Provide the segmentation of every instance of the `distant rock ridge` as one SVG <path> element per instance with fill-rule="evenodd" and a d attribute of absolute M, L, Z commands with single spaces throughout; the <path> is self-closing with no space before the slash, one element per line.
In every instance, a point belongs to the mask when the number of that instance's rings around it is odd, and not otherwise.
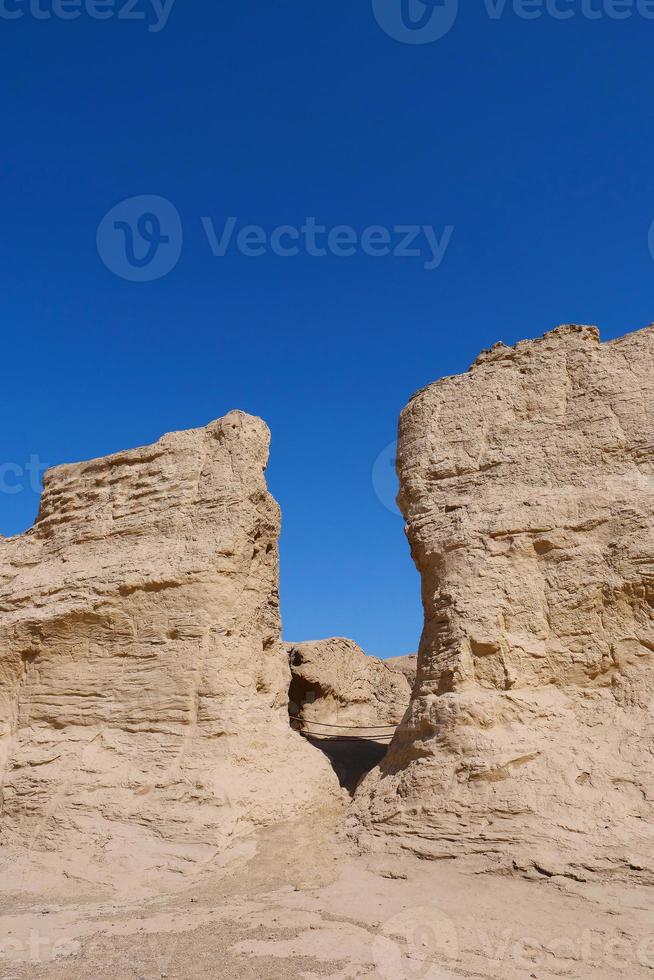
<path fill-rule="evenodd" d="M 403 672 L 392 667 L 389 662 L 367 655 L 353 640 L 337 637 L 322 640 L 287 644 L 292 676 L 290 703 L 293 714 L 307 722 L 321 722 L 328 725 L 365 728 L 372 725 L 369 734 L 374 734 L 374 725 L 394 726 L 401 722 L 409 703 L 411 688 Z M 321 730 L 319 725 L 309 726 L 316 731 Z"/>
<path fill-rule="evenodd" d="M 398 448 L 399 498 L 415 563 L 421 575 L 425 620 L 419 655 L 418 677 L 407 716 L 386 757 L 358 788 L 351 828 L 364 847 L 404 847 L 433 858 L 480 854 L 505 866 L 548 875 L 631 875 L 654 878 L 654 326 L 603 344 L 595 327 L 568 325 L 510 348 L 500 344 L 479 356 L 469 373 L 435 382 L 415 395 L 401 415 Z"/>
<path fill-rule="evenodd" d="M 412 690 L 416 680 L 418 657 L 416 653 L 399 656 L 385 659 L 384 663 L 393 669 L 402 672 L 406 678 Z"/>
<path fill-rule="evenodd" d="M 166 868 L 183 873 L 210 860 L 249 829 L 288 818 L 341 794 L 328 760 L 289 728 L 287 707 L 290 671 L 281 639 L 278 582 L 279 508 L 266 489 L 265 476 L 270 435 L 263 421 L 236 411 L 204 428 L 168 434 L 151 446 L 48 471 L 37 523 L 24 535 L 0 541 L 0 843 L 0 862 L 20 863 L 15 850 L 27 845 L 41 877 L 63 859 L 77 864 L 72 876 L 100 879 L 122 868 L 132 877 Z"/>

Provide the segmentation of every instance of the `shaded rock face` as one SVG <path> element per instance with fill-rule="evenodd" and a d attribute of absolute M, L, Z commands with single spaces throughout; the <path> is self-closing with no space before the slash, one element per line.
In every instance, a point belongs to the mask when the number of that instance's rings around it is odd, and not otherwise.
<path fill-rule="evenodd" d="M 405 676 L 412 690 L 416 680 L 418 658 L 417 654 L 410 654 L 397 657 L 389 658 L 383 662 L 392 669 L 400 672 Z"/>
<path fill-rule="evenodd" d="M 302 731 L 312 745 L 322 750 L 329 759 L 342 787 L 352 794 L 362 778 L 383 759 L 396 726 L 402 721 L 410 699 L 411 689 L 403 673 L 389 667 L 385 661 L 369 656 L 352 640 L 341 638 L 287 645 L 292 676 L 289 699 L 289 713 L 302 722 L 293 721 L 293 725 Z"/>
<path fill-rule="evenodd" d="M 156 445 L 77 465 L 61 466 L 46 474 L 41 509 L 34 527 L 22 537 L 0 540 L 0 831 L 6 847 L 28 841 L 33 851 L 89 851 L 98 862 L 121 861 L 131 870 L 209 860 L 227 841 L 255 826 L 281 820 L 340 791 L 326 759 L 289 729 L 287 707 L 290 674 L 280 632 L 278 585 L 279 508 L 265 488 L 269 433 L 262 421 L 236 411 L 202 429 L 165 435 Z"/>
<path fill-rule="evenodd" d="M 287 645 L 292 675 L 290 698 L 292 712 L 305 721 L 347 726 L 396 725 L 400 723 L 409 703 L 411 691 L 404 674 L 387 666 L 387 662 L 368 655 L 353 641 L 345 638 L 330 639 Z"/>
<path fill-rule="evenodd" d="M 416 685 L 408 715 L 381 767 L 367 778 L 357 793 L 356 832 L 368 845 L 391 840 L 431 857 L 493 852 L 503 863 L 577 875 L 629 872 L 654 875 L 654 367 L 654 326 L 602 345 L 596 328 L 568 326 L 510 349 L 500 344 L 480 357 L 467 375 L 445 379 L 419 392 L 401 415 L 398 458 L 400 496 L 413 556 L 421 575 L 425 619 Z"/>

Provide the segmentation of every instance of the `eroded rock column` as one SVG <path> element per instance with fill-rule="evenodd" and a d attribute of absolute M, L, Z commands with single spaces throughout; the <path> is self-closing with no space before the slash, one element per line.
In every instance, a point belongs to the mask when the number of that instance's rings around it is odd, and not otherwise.
<path fill-rule="evenodd" d="M 329 763 L 288 726 L 287 706 L 290 671 L 281 640 L 278 585 L 279 509 L 265 487 L 269 432 L 262 421 L 235 411 L 206 428 L 166 435 L 155 445 L 47 472 L 40 514 L 33 528 L 21 537 L 0 540 L 0 826 L 4 848 L 28 846 L 31 852 L 50 852 L 79 858 L 89 876 L 91 864 L 124 866 L 129 872 L 163 866 L 181 870 L 214 857 L 229 843 L 251 828 L 295 816 L 340 792 Z"/>
<path fill-rule="evenodd" d="M 602 345 L 596 328 L 567 326 L 512 348 L 500 344 L 480 356 L 468 374 L 441 380 L 416 394 L 401 416 L 398 459 L 400 498 L 413 555 L 421 575 L 425 623 L 420 649 L 417 682 L 406 723 L 380 768 L 368 777 L 358 793 L 355 830 L 366 845 L 397 843 L 430 857 L 490 853 L 506 864 L 577 874 L 625 872 L 654 875 L 654 352 L 654 327 Z"/>

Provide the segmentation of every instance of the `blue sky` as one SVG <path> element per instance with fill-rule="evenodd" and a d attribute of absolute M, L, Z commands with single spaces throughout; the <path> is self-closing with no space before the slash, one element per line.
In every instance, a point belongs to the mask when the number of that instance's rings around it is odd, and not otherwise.
<path fill-rule="evenodd" d="M 530 20 L 512 3 L 466 2 L 443 37 L 418 44 L 397 39 L 401 0 L 249 1 L 177 0 L 163 25 L 150 0 L 138 0 L 127 20 L 123 1 L 75 10 L 75 0 L 1 0 L 0 13 L 4 107 L 0 160 L 3 364 L 0 457 L 0 534 L 15 534 L 31 525 L 39 501 L 25 470 L 33 459 L 50 464 L 87 458 L 154 441 L 165 431 L 203 425 L 234 407 L 262 415 L 273 431 L 270 486 L 283 508 L 282 593 L 285 635 L 294 640 L 341 634 L 353 637 L 370 653 L 388 656 L 416 649 L 421 625 L 419 587 L 399 518 L 382 503 L 393 495 L 390 451 L 374 471 L 375 461 L 395 437 L 398 413 L 415 390 L 440 376 L 465 370 L 483 347 L 539 334 L 563 322 L 598 323 L 606 339 L 654 321 L 654 263 L 647 240 L 654 217 L 654 21 L 627 0 L 559 0 Z M 130 218 L 136 235 L 137 205 L 120 203 L 142 195 L 167 201 L 171 209 L 149 201 L 143 237 L 132 239 L 143 266 L 151 242 L 163 264 L 148 282 L 123 277 Z M 334 232 L 321 255 L 301 231 L 309 219 Z M 218 241 L 228 217 L 235 218 L 233 236 L 222 255 L 213 255 L 208 227 Z M 428 9 L 418 0 L 406 0 L 416 23 L 457 12 Z M 404 227 L 416 226 L 412 255 L 396 255 Z M 270 241 L 279 226 L 287 226 L 283 245 L 298 254 L 281 255 Z M 434 266 L 425 227 L 445 249 Z"/>

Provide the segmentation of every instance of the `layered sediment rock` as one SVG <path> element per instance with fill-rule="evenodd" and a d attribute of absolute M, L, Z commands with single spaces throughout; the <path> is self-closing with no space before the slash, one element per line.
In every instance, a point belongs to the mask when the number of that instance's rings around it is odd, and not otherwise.
<path fill-rule="evenodd" d="M 374 726 L 394 726 L 400 723 L 409 703 L 411 691 L 409 684 L 403 673 L 388 666 L 386 662 L 368 655 L 353 641 L 345 638 L 331 638 L 287 645 L 292 675 L 290 694 L 291 712 L 304 721 L 344 727 L 372 728 L 367 734 L 374 734 Z M 313 730 L 318 731 L 320 726 L 314 725 Z"/>
<path fill-rule="evenodd" d="M 444 379 L 416 394 L 401 416 L 398 457 L 400 497 L 413 555 L 421 575 L 425 623 L 420 647 L 418 677 L 407 718 L 380 767 L 365 780 L 356 797 L 357 833 L 368 846 L 394 842 L 433 858 L 490 852 L 505 864 L 582 877 L 592 873 L 654 873 L 654 326 L 602 345 L 596 328 L 567 326 L 512 348 L 499 344 L 479 357 L 468 374 Z"/>
<path fill-rule="evenodd" d="M 289 728 L 287 708 L 290 673 L 280 631 L 278 584 L 279 509 L 265 487 L 269 434 L 264 422 L 236 411 L 202 429 L 166 435 L 155 445 L 76 465 L 61 466 L 46 473 L 41 509 L 34 527 L 22 537 L 0 540 L 0 833 L 5 848 L 29 842 L 30 850 L 92 855 L 99 865 L 122 861 L 130 872 L 163 864 L 182 869 L 215 856 L 226 843 L 253 827 L 283 819 L 340 792 L 328 761 Z"/>

